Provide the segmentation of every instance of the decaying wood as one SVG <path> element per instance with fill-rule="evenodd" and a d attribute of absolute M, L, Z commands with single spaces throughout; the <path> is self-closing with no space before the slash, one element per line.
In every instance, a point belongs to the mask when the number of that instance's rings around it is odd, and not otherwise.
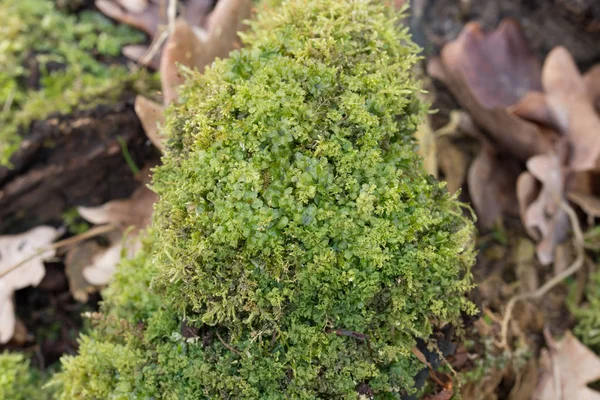
<path fill-rule="evenodd" d="M 11 159 L 12 169 L 0 167 L 0 233 L 20 231 L 39 224 L 62 221 L 61 215 L 67 208 L 80 205 L 91 206 L 102 204 L 112 199 L 128 197 L 139 185 L 125 159 L 120 141 L 126 144 L 127 150 L 140 168 L 150 160 L 158 161 L 158 155 L 148 140 L 135 113 L 132 100 L 112 106 L 99 106 L 93 109 L 66 115 L 54 115 L 42 121 L 36 121 L 29 127 L 21 146 Z"/>

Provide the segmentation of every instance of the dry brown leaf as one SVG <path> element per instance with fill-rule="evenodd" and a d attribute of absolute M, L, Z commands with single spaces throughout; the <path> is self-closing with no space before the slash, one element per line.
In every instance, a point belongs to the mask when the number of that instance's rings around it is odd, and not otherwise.
<path fill-rule="evenodd" d="M 165 148 L 165 138 L 159 135 L 158 131 L 159 125 L 164 127 L 165 117 L 163 113 L 165 107 L 145 97 L 138 95 L 135 100 L 134 107 L 136 113 L 149 140 L 160 150 L 164 152 Z"/>
<path fill-rule="evenodd" d="M 567 198 L 574 203 L 580 207 L 588 216 L 588 223 L 593 226 L 594 218 L 600 217 L 600 198 L 581 191 L 574 190 L 567 193 Z"/>
<path fill-rule="evenodd" d="M 157 51 L 150 59 L 146 59 L 150 50 L 149 46 L 141 45 L 128 45 L 124 46 L 122 51 L 125 56 L 131 60 L 135 62 L 146 66 L 155 70 L 158 70 L 160 66 L 161 51 Z"/>
<path fill-rule="evenodd" d="M 469 111 L 476 123 L 485 129 L 502 149 L 524 161 L 534 155 L 544 153 L 552 148 L 553 135 L 541 130 L 534 124 L 526 121 L 508 112 L 506 108 L 516 104 L 528 91 L 541 91 L 540 72 L 540 65 L 528 48 L 519 24 L 510 18 L 502 22 L 497 30 L 487 35 L 483 32 L 479 24 L 473 22 L 466 25 L 457 39 L 443 47 L 440 59 L 432 59 L 428 65 L 428 74 L 443 81 L 465 109 Z"/>
<path fill-rule="evenodd" d="M 600 111 L 600 64 L 598 64 L 588 70 L 584 76 L 584 80 L 588 93 L 588 95 L 593 104 L 595 104 L 597 111 Z"/>
<path fill-rule="evenodd" d="M 75 299 L 81 302 L 87 302 L 89 293 L 96 291 L 96 288 L 85 279 L 83 275 L 83 270 L 88 267 L 94 255 L 101 251 L 102 247 L 94 241 L 87 241 L 70 249 L 67 253 L 65 260 L 65 270 L 69 283 L 69 289 Z"/>
<path fill-rule="evenodd" d="M 41 282 L 45 274 L 44 260 L 55 256 L 55 249 L 48 250 L 36 256 L 36 253 L 45 248 L 62 233 L 58 230 L 49 226 L 40 226 L 21 234 L 0 236 L 0 273 L 5 273 L 0 279 L 0 343 L 6 343 L 14 334 L 15 325 L 14 306 L 12 302 L 12 296 L 15 291 L 28 286 L 36 286 Z M 12 268 L 29 257 L 33 257 L 16 268 Z"/>
<path fill-rule="evenodd" d="M 118 1 L 106 0 L 96 0 L 95 4 L 98 9 L 107 16 L 123 23 L 130 25 L 147 33 L 152 37 L 156 35 L 161 19 L 164 20 L 165 14 L 158 3 L 154 1 L 150 3 L 141 11 L 136 12 L 128 9 L 121 4 L 122 0 Z"/>
<path fill-rule="evenodd" d="M 508 106 L 508 111 L 517 116 L 524 119 L 556 129 L 549 106 L 544 93 L 535 91 L 531 91 L 524 95 L 519 102 L 509 107 Z"/>
<path fill-rule="evenodd" d="M 479 220 L 484 227 L 491 227 L 503 212 L 514 213 L 518 211 L 518 206 L 515 188 L 517 178 L 520 172 L 520 167 L 513 159 L 501 159 L 489 144 L 484 142 L 479 153 L 469 168 L 467 180 L 471 198 Z"/>
<path fill-rule="evenodd" d="M 549 349 L 543 349 L 540 357 L 541 375 L 531 400 L 600 400 L 600 393 L 587 387 L 587 385 L 600 379 L 600 359 L 568 331 L 560 341 L 556 341 L 547 333 L 546 338 Z"/>
<path fill-rule="evenodd" d="M 560 156 L 554 152 L 533 157 L 527 162 L 527 167 L 532 176 L 536 178 L 541 184 L 541 189 L 537 198 L 528 206 L 524 216 L 523 223 L 529 231 L 537 230 L 540 234 L 535 236 L 541 239 L 537 247 L 538 258 L 543 265 L 548 265 L 553 261 L 555 246 L 565 240 L 569 227 L 568 217 L 560 205 L 564 198 L 565 176 Z"/>
<path fill-rule="evenodd" d="M 110 223 L 123 229 L 133 227 L 135 232 L 148 226 L 150 222 L 154 204 L 157 198 L 156 194 L 149 189 L 144 184 L 134 192 L 130 198 L 111 201 L 98 207 L 77 207 L 78 211 L 83 218 L 94 224 L 106 224 Z"/>
<path fill-rule="evenodd" d="M 182 83 L 184 79 L 179 70 L 178 64 L 197 69 L 200 73 L 218 57 L 226 57 L 230 51 L 242 46 L 237 33 L 245 29 L 244 21 L 250 17 L 252 0 L 221 0 L 209 16 L 206 31 L 200 31 L 183 19 L 179 19 L 176 23 L 174 29 L 166 43 L 160 65 L 161 80 L 165 106 L 177 98 L 176 88 Z"/>
<path fill-rule="evenodd" d="M 542 79 L 548 105 L 555 123 L 560 129 L 563 134 L 568 136 L 572 152 L 569 165 L 572 170 L 579 171 L 591 170 L 596 168 L 600 157 L 600 119 L 590 98 L 586 84 L 569 52 L 563 47 L 557 47 L 551 51 L 545 62 L 542 75 Z"/>
<path fill-rule="evenodd" d="M 448 136 L 439 136 L 436 138 L 437 156 L 437 162 L 447 184 L 447 188 L 450 193 L 454 193 L 458 190 L 461 189 L 466 180 L 470 158 L 467 153 L 459 146 L 453 143 L 452 139 Z"/>
<path fill-rule="evenodd" d="M 141 248 L 141 242 L 138 236 L 139 232 L 150 224 L 153 210 L 153 205 L 157 199 L 156 194 L 142 184 L 128 199 L 114 200 L 98 207 L 78 207 L 79 214 L 89 222 L 96 224 L 110 224 L 121 227 L 121 230 L 107 235 L 109 243 L 108 247 L 93 246 L 84 242 L 81 249 L 72 249 L 66 261 L 69 278 L 75 288 L 73 294 L 83 298 L 90 289 L 86 282 L 94 286 L 101 286 L 108 283 L 122 257 L 131 257 Z M 124 239 L 123 234 L 129 228 L 133 228 Z"/>
<path fill-rule="evenodd" d="M 147 0 L 117 0 L 120 5 L 128 11 L 134 13 L 140 13 L 144 11 L 149 5 L 149 1 Z"/>
<path fill-rule="evenodd" d="M 539 232 L 532 228 L 533 223 L 527 223 L 527 211 L 532 203 L 535 201 L 539 194 L 540 190 L 540 185 L 533 175 L 527 171 L 525 171 L 518 177 L 516 186 L 517 198 L 519 205 L 519 213 L 524 226 L 529 236 L 536 240 L 540 240 Z"/>
<path fill-rule="evenodd" d="M 91 263 L 83 268 L 83 276 L 88 283 L 97 286 L 102 286 L 108 284 L 119 263 L 124 257 L 131 258 L 141 249 L 141 241 L 136 236 L 123 238 L 121 235 L 117 234 L 110 237 L 110 246 L 105 248 L 93 255 L 89 261 Z"/>

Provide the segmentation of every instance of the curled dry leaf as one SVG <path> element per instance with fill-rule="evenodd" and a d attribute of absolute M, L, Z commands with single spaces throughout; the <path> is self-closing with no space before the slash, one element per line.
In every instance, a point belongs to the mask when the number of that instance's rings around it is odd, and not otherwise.
<path fill-rule="evenodd" d="M 529 236 L 537 240 L 540 240 L 539 232 L 533 228 L 534 224 L 531 222 L 527 222 L 527 211 L 530 206 L 538 196 L 540 191 L 540 185 L 533 175 L 527 171 L 523 171 L 517 180 L 516 188 L 520 217 Z"/>
<path fill-rule="evenodd" d="M 595 218 L 600 217 L 600 198 L 581 191 L 574 190 L 567 193 L 568 199 L 579 206 L 588 216 L 588 221 L 590 226 L 592 226 Z"/>
<path fill-rule="evenodd" d="M 147 59 L 149 52 L 149 47 L 144 45 L 127 45 L 122 50 L 124 55 L 131 60 L 135 62 L 146 66 L 155 70 L 158 70 L 160 66 L 161 51 L 157 51 L 150 59 Z"/>
<path fill-rule="evenodd" d="M 104 248 L 92 255 L 89 261 L 91 263 L 83 268 L 82 274 L 86 281 L 95 286 L 102 286 L 107 284 L 114 273 L 118 264 L 123 257 L 131 258 L 141 249 L 141 241 L 136 237 L 125 237 L 117 233 L 109 237 L 110 247 Z"/>
<path fill-rule="evenodd" d="M 503 212 L 512 213 L 518 210 L 515 188 L 517 178 L 520 172 L 520 167 L 514 160 L 501 158 L 490 145 L 484 142 L 478 155 L 472 163 L 468 173 L 468 182 L 469 192 L 480 222 L 485 227 L 491 227 Z"/>
<path fill-rule="evenodd" d="M 597 111 L 600 111 L 600 64 L 598 64 L 593 67 L 584 75 L 584 79 L 585 85 L 587 89 L 589 98 L 596 107 Z"/>
<path fill-rule="evenodd" d="M 571 147 L 572 153 L 568 166 L 575 171 L 596 170 L 600 156 L 600 118 L 591 99 L 584 79 L 580 73 L 570 53 L 563 47 L 557 47 L 551 51 L 547 58 L 543 68 L 542 79 L 547 103 L 554 121 L 563 134 L 567 136 Z"/>
<path fill-rule="evenodd" d="M 495 31 L 487 35 L 482 30 L 479 24 L 473 22 L 466 25 L 457 39 L 447 44 L 442 50 L 440 58 L 431 60 L 428 65 L 428 71 L 430 75 L 443 81 L 466 110 L 470 113 L 477 124 L 485 129 L 501 149 L 524 161 L 537 154 L 544 153 L 552 148 L 553 136 L 550 132 L 543 131 L 533 124 L 508 112 L 507 108 L 516 104 L 529 91 L 541 91 L 542 87 L 540 78 L 541 70 L 539 63 L 529 50 L 519 24 L 511 19 L 505 19 Z"/>
<path fill-rule="evenodd" d="M 28 286 L 35 286 L 39 284 L 45 275 L 45 269 L 43 261 L 55 255 L 55 249 L 47 250 L 40 254 L 36 254 L 55 240 L 61 234 L 59 230 L 49 226 L 40 226 L 18 235 L 10 235 L 0 236 L 0 283 L 0 343 L 5 343 L 13 336 L 15 327 L 14 307 L 12 303 L 13 292 Z M 28 260 L 19 266 L 14 268 L 18 263 Z"/>
<path fill-rule="evenodd" d="M 153 205 L 157 198 L 156 194 L 142 184 L 128 199 L 114 200 L 98 207 L 79 207 L 78 211 L 83 218 L 94 224 L 110 224 L 121 227 L 121 230 L 109 234 L 106 238 L 109 243 L 109 247 L 103 247 L 93 242 L 86 242 L 79 246 L 70 250 L 65 261 L 71 289 L 74 296 L 79 299 L 85 299 L 94 286 L 102 286 L 109 282 L 122 256 L 131 257 L 139 250 L 141 243 L 137 234 L 150 223 L 153 210 Z M 124 238 L 123 235 L 128 228 L 132 228 Z"/>
<path fill-rule="evenodd" d="M 587 385 L 600 379 L 600 359 L 590 350 L 586 347 L 568 331 L 560 341 L 555 341 L 547 332 L 545 336 L 548 343 L 549 349 L 543 349 L 540 358 L 541 374 L 535 391 L 531 400 L 569 400 L 573 399 L 582 400 L 600 400 L 600 393 L 587 387 Z"/>
<path fill-rule="evenodd" d="M 516 181 L 520 171 L 520 166 L 514 159 L 506 158 L 497 153 L 490 145 L 484 142 L 479 153 L 469 168 L 468 181 L 469 192 L 480 222 L 485 227 L 491 227 L 496 220 L 504 213 L 513 214 L 518 211 L 518 204 L 516 196 Z"/>
<path fill-rule="evenodd" d="M 121 0 L 117 1 L 109 0 L 96 0 L 95 4 L 98 9 L 107 16 L 121 22 L 132 26 L 147 33 L 153 38 L 157 33 L 159 25 L 164 20 L 166 15 L 165 10 L 161 10 L 159 2 L 154 1 L 150 2 L 146 2 L 146 6 L 142 8 L 140 3 L 135 7 L 135 1 Z M 124 6 L 125 3 L 129 6 Z"/>
<path fill-rule="evenodd" d="M 447 188 L 450 193 L 454 193 L 461 189 L 465 182 L 469 165 L 469 157 L 467 153 L 452 141 L 452 139 L 448 136 L 439 136 L 436 138 L 437 156 L 437 162 L 447 184 Z"/>
<path fill-rule="evenodd" d="M 527 162 L 527 167 L 532 176 L 541 183 L 541 188 L 538 196 L 526 209 L 523 223 L 529 231 L 537 230 L 540 235 L 534 235 L 541 239 L 537 247 L 538 258 L 543 265 L 551 264 L 554 257 L 554 250 L 557 245 L 566 239 L 569 223 L 567 214 L 560 206 L 564 198 L 565 175 L 560 156 L 554 152 L 533 157 Z"/>
<path fill-rule="evenodd" d="M 118 0 L 118 3 L 129 12 L 136 13 L 140 13 L 147 9 L 149 5 L 149 0 Z"/>
<path fill-rule="evenodd" d="M 237 33 L 245 29 L 244 20 L 250 17 L 252 0 L 220 0 L 208 19 L 206 30 L 202 31 L 184 19 L 179 19 L 176 23 L 174 29 L 166 43 L 160 65 L 161 80 L 165 106 L 177 98 L 176 89 L 184 80 L 179 70 L 178 64 L 203 72 L 206 66 L 211 64 L 218 57 L 226 57 L 230 51 L 242 46 Z"/>
<path fill-rule="evenodd" d="M 144 184 L 134 192 L 130 198 L 111 201 L 98 207 L 78 207 L 78 211 L 83 218 L 94 224 L 105 224 L 109 223 L 120 227 L 124 230 L 130 227 L 134 227 L 134 233 L 149 225 L 153 209 L 153 205 L 157 198 L 156 194 L 149 189 Z"/>
<path fill-rule="evenodd" d="M 165 147 L 164 143 L 166 139 L 160 135 L 158 131 L 159 125 L 164 125 L 165 118 L 163 112 L 165 107 L 145 97 L 138 95 L 135 100 L 134 107 L 136 113 L 148 138 L 159 150 L 164 151 Z"/>

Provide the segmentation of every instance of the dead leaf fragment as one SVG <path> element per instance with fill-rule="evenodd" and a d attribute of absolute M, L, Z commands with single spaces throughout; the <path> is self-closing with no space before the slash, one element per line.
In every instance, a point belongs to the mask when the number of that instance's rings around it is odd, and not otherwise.
<path fill-rule="evenodd" d="M 503 213 L 501 212 L 514 213 L 518 210 L 518 206 L 515 189 L 516 181 L 520 171 L 519 167 L 512 159 L 505 160 L 501 159 L 491 146 L 484 143 L 481 148 L 480 152 L 472 163 L 468 173 L 468 182 L 469 192 L 480 222 L 485 227 L 491 227 L 494 223 Z"/>
<path fill-rule="evenodd" d="M 134 231 L 138 231 L 149 225 L 153 209 L 153 205 L 157 198 L 156 194 L 144 185 L 142 185 L 127 199 L 114 200 L 97 207 L 77 207 L 78 211 L 83 218 L 94 224 L 105 224 L 109 223 L 124 229 L 134 226 Z"/>
<path fill-rule="evenodd" d="M 94 286 L 102 286 L 108 283 L 122 257 L 131 257 L 141 248 L 141 242 L 138 236 L 139 232 L 150 224 L 153 210 L 153 205 L 157 198 L 156 194 L 142 184 L 128 199 L 114 200 L 98 207 L 78 207 L 78 211 L 83 218 L 94 224 L 109 224 L 121 227 L 121 230 L 109 234 L 106 238 L 109 242 L 109 247 L 102 247 L 92 242 L 85 242 L 77 248 L 71 249 L 66 260 L 66 267 L 74 297 L 85 299 Z M 128 228 L 132 228 L 125 237 L 125 232 Z"/>
<path fill-rule="evenodd" d="M 165 138 L 161 136 L 158 132 L 159 125 L 164 126 L 165 118 L 163 112 L 165 107 L 145 97 L 138 95 L 135 100 L 134 107 L 136 113 L 149 140 L 160 150 L 164 152 L 165 148 Z"/>
<path fill-rule="evenodd" d="M 165 106 L 177 98 L 176 88 L 183 83 L 184 78 L 180 73 L 178 64 L 203 72 L 206 66 L 211 64 L 218 57 L 226 57 L 232 50 L 241 46 L 238 32 L 245 29 L 244 20 L 250 17 L 252 0 L 220 0 L 214 10 L 209 16 L 206 29 L 202 31 L 182 18 L 177 20 L 174 29 L 166 43 L 160 63 L 161 80 Z"/>
<path fill-rule="evenodd" d="M 21 234 L 0 236 L 0 285 L 0 344 L 8 342 L 14 334 L 16 322 L 14 312 L 14 307 L 12 298 L 14 291 L 30 286 L 36 286 L 41 282 L 45 274 L 44 260 L 55 256 L 55 250 L 51 249 L 38 254 L 40 250 L 44 249 L 62 233 L 58 230 L 49 226 L 40 226 Z M 15 268 L 20 262 L 24 263 Z"/>
<path fill-rule="evenodd" d="M 567 198 L 571 201 L 579 206 L 588 216 L 588 222 L 592 227 L 595 218 L 600 217 L 600 198 L 578 190 L 574 190 L 567 193 Z"/>
<path fill-rule="evenodd" d="M 551 51 L 546 60 L 543 68 L 542 79 L 548 105 L 554 121 L 564 135 L 567 135 L 572 149 L 572 154 L 568 164 L 575 172 L 596 169 L 600 156 L 600 119 L 590 98 L 586 84 L 577 67 L 570 53 L 563 47 L 557 47 Z"/>
<path fill-rule="evenodd" d="M 428 71 L 430 75 L 443 81 L 465 109 L 469 111 L 476 123 L 485 129 L 502 149 L 524 161 L 534 155 L 547 152 L 552 146 L 553 137 L 540 130 L 536 125 L 526 121 L 508 112 L 507 108 L 517 103 L 529 91 L 541 91 L 540 73 L 541 69 L 539 63 L 529 50 L 519 24 L 511 19 L 505 19 L 494 32 L 486 35 L 479 24 L 472 22 L 466 25 L 457 39 L 444 46 L 439 59 L 431 59 L 428 65 Z"/>
<path fill-rule="evenodd" d="M 569 400 L 573 399 L 582 400 L 600 400 L 600 393 L 587 387 L 587 385 L 600 379 L 600 359 L 590 350 L 586 347 L 568 331 L 560 341 L 556 341 L 547 333 L 548 350 L 544 349 L 540 358 L 541 374 L 537 387 L 531 400 Z"/>
<path fill-rule="evenodd" d="M 540 241 L 537 247 L 538 258 L 543 265 L 549 265 L 554 260 L 554 248 L 566 238 L 569 227 L 568 217 L 560 205 L 564 198 L 565 176 L 560 156 L 554 152 L 533 157 L 527 162 L 527 167 L 532 176 L 536 178 L 541 184 L 541 189 L 537 198 L 527 208 L 523 222 L 528 231 L 538 230 L 539 235 L 535 235 Z"/>

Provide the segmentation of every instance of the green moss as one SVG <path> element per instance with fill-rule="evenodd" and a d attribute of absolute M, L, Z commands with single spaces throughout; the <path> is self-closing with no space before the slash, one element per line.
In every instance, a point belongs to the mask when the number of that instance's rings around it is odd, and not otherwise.
<path fill-rule="evenodd" d="M 50 398 L 50 394 L 46 391 L 41 389 L 43 382 L 39 373 L 30 368 L 28 360 L 21 354 L 15 353 L 4 352 L 0 354 L 0 399 L 21 400 L 42 400 Z"/>
<path fill-rule="evenodd" d="M 428 338 L 434 327 L 457 322 L 461 312 L 474 310 L 463 294 L 471 287 L 472 243 L 473 226 L 462 214 L 461 206 L 441 184 L 424 173 L 413 135 L 426 107 L 417 97 L 420 87 L 410 72 L 418 58 L 405 30 L 398 30 L 394 13 L 379 1 L 288 0 L 280 8 L 264 9 L 245 39 L 246 47 L 212 66 L 204 75 L 190 73 L 179 104 L 170 109 L 166 124 L 170 139 L 163 166 L 155 170 L 153 188 L 161 197 L 155 209 L 153 228 L 144 251 L 133 262 L 124 262 L 106 295 L 102 316 L 92 334 L 83 340 L 79 356 L 65 358 L 64 371 L 53 381 L 62 388 L 62 399 L 92 398 L 239 399 L 356 399 L 366 386 L 380 399 L 394 399 L 413 390 L 413 377 L 423 366 L 411 352 L 417 338 Z"/>
<path fill-rule="evenodd" d="M 577 321 L 574 332 L 579 339 L 587 346 L 598 352 L 600 349 L 600 272 L 594 272 L 590 277 L 590 281 L 586 287 L 586 304 L 582 306 L 571 306 L 570 308 Z"/>
<path fill-rule="evenodd" d="M 45 118 L 51 112 L 69 112 L 76 108 L 90 107 L 102 102 L 116 101 L 124 90 L 146 91 L 151 80 L 146 72 L 130 73 L 125 66 L 116 64 L 110 65 L 102 61 L 114 61 L 125 44 L 140 42 L 144 39 L 143 34 L 121 25 L 117 26 L 96 12 L 84 12 L 76 16 L 68 15 L 56 10 L 54 2 L 47 0 L 3 0 L 0 5 L 0 87 L 0 165 L 7 163 L 11 154 L 19 146 L 21 129 L 26 129 L 32 121 Z"/>

